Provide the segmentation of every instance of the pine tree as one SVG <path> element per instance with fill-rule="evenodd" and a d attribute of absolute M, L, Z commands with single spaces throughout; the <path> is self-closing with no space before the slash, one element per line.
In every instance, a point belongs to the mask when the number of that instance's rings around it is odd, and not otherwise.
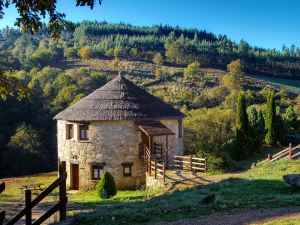
<path fill-rule="evenodd" d="M 277 133 L 276 126 L 277 128 L 276 121 L 276 111 L 275 98 L 274 93 L 270 92 L 268 95 L 267 99 L 266 112 L 265 127 L 267 131 L 267 133 L 265 137 L 265 142 L 270 145 L 275 144 L 277 140 Z"/>
<path fill-rule="evenodd" d="M 109 172 L 105 171 L 103 176 L 98 183 L 96 188 L 99 198 L 109 198 L 114 196 L 117 194 L 117 190 L 116 185 L 114 178 Z"/>
<path fill-rule="evenodd" d="M 240 160 L 244 158 L 248 153 L 248 149 L 250 137 L 250 133 L 248 116 L 247 111 L 246 102 L 244 94 L 240 92 L 238 97 L 237 104 L 237 109 L 236 130 L 236 134 L 237 146 L 235 154 L 235 158 Z"/>

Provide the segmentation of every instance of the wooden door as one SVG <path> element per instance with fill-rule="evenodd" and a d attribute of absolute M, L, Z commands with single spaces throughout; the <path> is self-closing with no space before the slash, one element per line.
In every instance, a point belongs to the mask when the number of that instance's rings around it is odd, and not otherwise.
<path fill-rule="evenodd" d="M 71 182 L 70 187 L 71 185 L 70 189 L 75 190 L 79 190 L 79 164 L 71 164 L 70 167 L 71 165 L 70 171 L 71 177 L 70 175 Z"/>

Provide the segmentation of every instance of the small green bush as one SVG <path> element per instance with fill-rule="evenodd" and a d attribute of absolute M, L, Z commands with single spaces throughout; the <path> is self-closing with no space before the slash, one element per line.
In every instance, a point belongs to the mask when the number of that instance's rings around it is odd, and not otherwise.
<path fill-rule="evenodd" d="M 99 197 L 102 198 L 109 198 L 114 196 L 117 194 L 117 190 L 116 185 L 114 178 L 109 172 L 105 171 L 104 175 L 103 176 L 100 180 L 98 184 L 96 189 Z"/>

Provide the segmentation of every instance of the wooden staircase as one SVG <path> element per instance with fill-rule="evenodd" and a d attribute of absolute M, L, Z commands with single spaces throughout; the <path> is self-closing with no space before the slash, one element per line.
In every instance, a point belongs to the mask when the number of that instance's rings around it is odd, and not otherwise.
<path fill-rule="evenodd" d="M 140 146 L 140 158 L 144 160 L 145 167 L 147 172 L 149 176 L 154 176 L 155 179 L 159 179 L 165 183 L 166 183 L 166 179 L 170 180 L 167 175 L 170 171 L 183 171 L 183 170 L 188 171 L 192 173 L 198 172 L 207 173 L 208 163 L 207 157 L 203 158 L 196 157 L 192 155 L 180 156 L 173 156 L 173 160 L 169 162 L 168 157 L 168 151 L 162 147 L 162 144 L 154 143 L 152 152 L 147 146 Z"/>

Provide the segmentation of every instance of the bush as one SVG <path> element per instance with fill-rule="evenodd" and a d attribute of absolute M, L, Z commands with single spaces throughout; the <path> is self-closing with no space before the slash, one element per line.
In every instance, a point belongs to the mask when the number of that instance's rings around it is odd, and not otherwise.
<path fill-rule="evenodd" d="M 104 175 L 103 176 L 100 180 L 98 184 L 96 189 L 98 194 L 100 198 L 109 198 L 115 196 L 117 192 L 115 181 L 113 177 L 109 172 L 105 171 Z"/>

